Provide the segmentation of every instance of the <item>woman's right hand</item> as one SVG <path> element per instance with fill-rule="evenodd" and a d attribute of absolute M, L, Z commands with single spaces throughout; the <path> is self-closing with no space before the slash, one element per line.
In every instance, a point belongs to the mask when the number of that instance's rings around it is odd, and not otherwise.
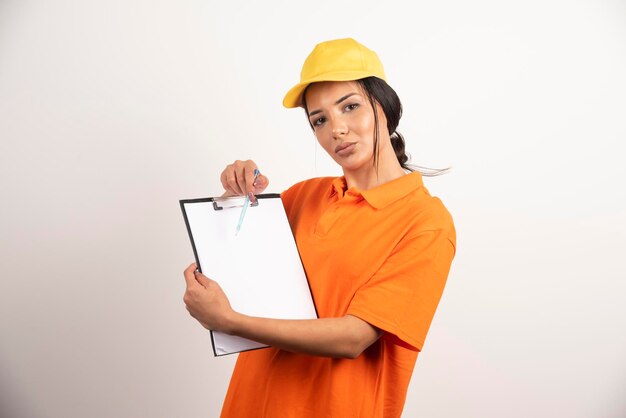
<path fill-rule="evenodd" d="M 254 195 L 259 194 L 265 190 L 269 184 L 269 179 L 261 173 L 254 180 L 254 171 L 258 166 L 251 160 L 242 161 L 238 160 L 225 167 L 221 174 L 220 179 L 225 191 L 224 196 L 228 196 L 245 195 L 251 193 Z"/>

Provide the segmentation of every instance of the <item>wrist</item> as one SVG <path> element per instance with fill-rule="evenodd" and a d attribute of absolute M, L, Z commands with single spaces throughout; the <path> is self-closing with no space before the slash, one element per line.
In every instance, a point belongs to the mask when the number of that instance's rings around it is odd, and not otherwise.
<path fill-rule="evenodd" d="M 224 323 L 224 329 L 221 331 L 230 335 L 238 335 L 239 331 L 240 331 L 242 319 L 244 318 L 244 315 L 239 313 L 235 311 L 231 311 L 225 318 Z"/>

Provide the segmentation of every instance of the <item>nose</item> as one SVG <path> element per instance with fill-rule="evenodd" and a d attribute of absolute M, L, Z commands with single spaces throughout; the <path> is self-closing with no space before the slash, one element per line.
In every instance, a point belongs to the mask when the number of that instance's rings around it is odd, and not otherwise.
<path fill-rule="evenodd" d="M 340 117 L 335 117 L 331 119 L 331 126 L 333 137 L 336 139 L 346 135 L 348 132 L 348 127 L 345 121 Z"/>

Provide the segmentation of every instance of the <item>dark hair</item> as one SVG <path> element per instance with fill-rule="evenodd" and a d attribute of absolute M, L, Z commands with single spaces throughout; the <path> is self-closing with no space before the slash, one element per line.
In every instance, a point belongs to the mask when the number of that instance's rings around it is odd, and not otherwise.
<path fill-rule="evenodd" d="M 381 106 L 387 120 L 387 128 L 390 135 L 390 140 L 399 163 L 405 169 L 412 171 L 414 170 L 406 164 L 409 158 L 405 151 L 405 142 L 403 137 L 400 133 L 396 131 L 402 114 L 402 107 L 400 99 L 394 90 L 383 80 L 377 77 L 367 77 L 367 78 L 356 80 L 365 92 L 374 112 L 375 121 L 374 138 L 374 148 L 373 152 L 374 158 L 374 165 L 378 168 L 378 153 L 379 143 L 378 132 L 379 128 L 378 117 L 376 102 Z"/>
<path fill-rule="evenodd" d="M 422 174 L 428 176 L 434 176 L 442 174 L 448 171 L 448 168 L 442 169 L 434 169 L 408 164 L 409 158 L 405 150 L 405 142 L 404 138 L 397 130 L 402 113 L 402 107 L 401 102 L 396 92 L 383 80 L 377 77 L 372 76 L 354 81 L 362 87 L 373 109 L 375 125 L 374 130 L 374 147 L 373 151 L 374 165 L 378 169 L 378 159 L 379 139 L 378 135 L 379 127 L 379 121 L 376 103 L 380 104 L 387 121 L 387 128 L 390 135 L 390 140 L 399 163 L 403 169 L 410 171 L 418 171 Z M 304 91 L 302 95 L 302 101 L 305 112 L 308 117 L 308 112 L 305 95 L 310 85 Z"/>

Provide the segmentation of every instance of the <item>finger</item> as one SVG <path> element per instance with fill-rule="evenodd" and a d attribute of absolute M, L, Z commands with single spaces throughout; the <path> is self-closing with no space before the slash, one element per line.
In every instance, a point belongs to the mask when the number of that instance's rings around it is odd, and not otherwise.
<path fill-rule="evenodd" d="M 253 162 L 249 161 L 249 164 L 246 165 L 244 173 L 246 186 L 246 191 L 245 189 L 246 194 L 253 193 L 255 192 L 255 178 L 254 173 L 258 168 Z"/>
<path fill-rule="evenodd" d="M 208 286 L 209 286 L 212 281 L 212 280 L 207 277 L 203 274 L 198 271 L 195 271 L 195 280 L 201 285 L 206 288 Z"/>
<path fill-rule="evenodd" d="M 249 161 L 249 160 L 245 162 L 237 160 L 235 164 L 236 169 L 235 170 L 235 175 L 239 190 L 240 190 L 240 194 L 247 194 L 246 179 L 246 167 Z"/>
<path fill-rule="evenodd" d="M 234 192 L 231 188 L 227 180 L 228 172 L 230 166 L 227 166 L 222 172 L 220 175 L 220 181 L 224 189 L 228 195 L 234 194 Z"/>
<path fill-rule="evenodd" d="M 254 192 L 255 194 L 259 194 L 265 190 L 268 186 L 269 184 L 269 180 L 265 175 L 261 174 L 260 174 L 254 182 Z"/>
<path fill-rule="evenodd" d="M 234 195 L 242 195 L 243 193 L 238 183 L 236 174 L 236 170 L 234 166 L 230 166 L 224 173 L 224 179 L 222 182 L 224 188 L 228 191 Z"/>
<path fill-rule="evenodd" d="M 187 288 L 193 287 L 198 285 L 198 283 L 195 277 L 194 273 L 197 269 L 197 265 L 195 263 L 191 263 L 184 271 L 184 277 L 186 282 Z"/>

